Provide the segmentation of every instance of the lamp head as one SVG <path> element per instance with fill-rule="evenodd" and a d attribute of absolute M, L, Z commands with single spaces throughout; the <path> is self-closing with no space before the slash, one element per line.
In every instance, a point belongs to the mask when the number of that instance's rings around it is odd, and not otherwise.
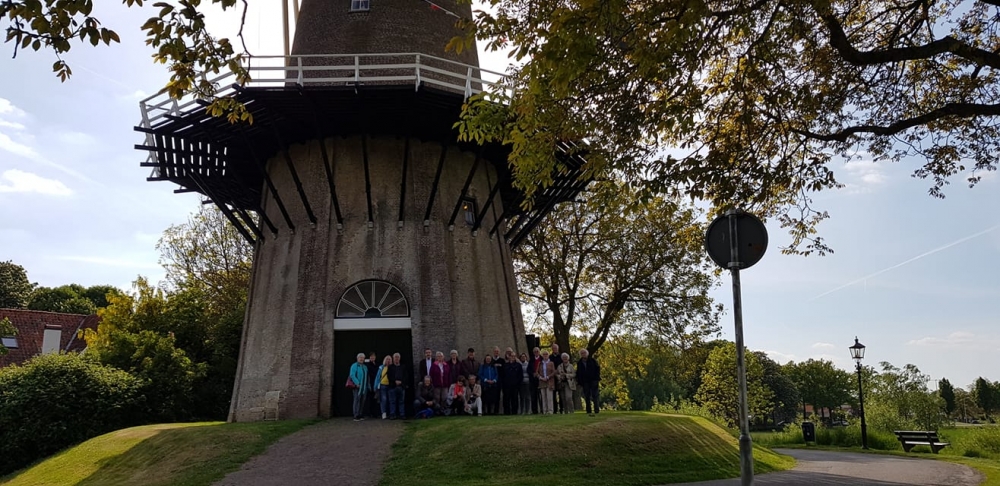
<path fill-rule="evenodd" d="M 849 347 L 853 359 L 859 364 L 864 357 L 866 347 L 858 341 L 857 336 L 855 339 L 855 344 Z"/>

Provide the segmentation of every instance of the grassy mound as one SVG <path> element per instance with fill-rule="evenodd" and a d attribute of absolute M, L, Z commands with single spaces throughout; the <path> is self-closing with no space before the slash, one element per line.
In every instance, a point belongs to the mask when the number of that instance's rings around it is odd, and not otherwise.
<path fill-rule="evenodd" d="M 644 413 L 609 413 L 591 417 L 579 413 L 572 415 L 500 417 L 437 418 L 412 423 L 394 447 L 391 460 L 384 471 L 382 485 L 405 484 L 409 486 L 448 484 L 531 485 L 584 481 L 589 484 L 638 485 L 662 484 L 739 477 L 738 443 L 732 435 L 702 417 Z M 757 447 L 754 451 L 755 472 L 762 473 L 788 469 L 794 464 L 794 460 Z"/>
<path fill-rule="evenodd" d="M 119 430 L 89 440 L 0 480 L 4 486 L 53 486 L 72 485 L 83 486 L 148 485 L 209 485 L 235 470 L 251 457 L 260 453 L 271 443 L 283 436 L 299 429 L 311 421 L 285 421 L 281 422 L 227 424 L 219 422 L 150 425 Z"/>

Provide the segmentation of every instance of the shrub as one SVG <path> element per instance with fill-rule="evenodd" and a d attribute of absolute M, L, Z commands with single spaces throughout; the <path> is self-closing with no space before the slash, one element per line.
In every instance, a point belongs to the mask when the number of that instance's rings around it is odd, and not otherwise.
<path fill-rule="evenodd" d="M 97 364 L 92 360 L 73 353 L 64 355 L 50 354 L 36 357 L 22 365 L 0 369 L 0 475 L 14 471 L 66 447 L 107 432 L 139 423 L 144 399 L 141 393 L 143 382 L 123 371 Z"/>

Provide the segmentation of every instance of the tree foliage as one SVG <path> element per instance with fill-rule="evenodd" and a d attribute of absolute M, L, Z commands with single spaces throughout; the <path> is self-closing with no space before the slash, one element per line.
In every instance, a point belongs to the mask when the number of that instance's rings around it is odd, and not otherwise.
<path fill-rule="evenodd" d="M 764 351 L 754 351 L 755 359 L 760 362 L 763 369 L 763 383 L 773 393 L 773 408 L 770 413 L 770 420 L 774 423 L 784 422 L 788 423 L 795 420 L 800 402 L 800 395 L 797 387 L 793 380 L 786 374 L 786 369 L 769 357 Z M 762 421 L 766 421 L 766 417 L 762 417 Z"/>
<path fill-rule="evenodd" d="M 777 216 L 794 237 L 786 251 L 828 251 L 813 227 L 828 214 L 810 207 L 810 193 L 840 186 L 834 162 L 845 160 L 898 161 L 916 159 L 913 176 L 931 179 L 930 193 L 938 197 L 949 180 L 961 176 L 974 185 L 984 172 L 995 170 L 1000 143 L 997 71 L 1000 66 L 998 2 L 878 0 L 742 0 L 726 1 L 656 0 L 585 2 L 550 0 L 490 0 L 474 19 L 461 22 L 467 38 L 452 45 L 470 48 L 473 37 L 485 42 L 487 49 L 509 48 L 520 65 L 509 70 L 502 92 L 477 97 L 468 105 L 461 127 L 463 138 L 509 142 L 517 182 L 531 193 L 559 167 L 555 147 L 561 141 L 587 139 L 591 173 L 619 172 L 656 190 L 671 186 L 723 208 L 734 205 Z"/>
<path fill-rule="evenodd" d="M 240 235 L 217 207 L 204 205 L 183 224 L 170 226 L 163 234 L 156 246 L 160 253 L 160 263 L 167 271 L 167 281 L 177 289 L 191 289 L 203 292 L 212 306 L 212 310 L 220 314 L 226 314 L 234 310 L 243 311 L 250 283 L 253 255 L 253 249 Z"/>
<path fill-rule="evenodd" d="M 570 334 L 574 332 L 588 336 L 587 348 L 595 354 L 614 332 L 630 332 L 653 336 L 677 344 L 694 341 L 718 332 L 717 318 L 719 310 L 707 294 L 716 281 L 708 266 L 702 245 L 703 231 L 697 211 L 672 199 L 656 197 L 634 203 L 635 194 L 627 186 L 610 182 L 603 188 L 598 188 L 586 202 L 565 204 L 554 211 L 524 241 L 515 252 L 515 266 L 522 294 L 552 326 L 556 342 L 564 349 L 568 349 Z"/>
<path fill-rule="evenodd" d="M 103 433 L 144 422 L 143 411 L 147 403 L 142 381 L 121 370 L 101 365 L 88 357 L 71 354 L 46 354 L 33 358 L 21 366 L 15 365 L 0 369 L 0 437 L 0 475 L 4 475 L 69 446 Z"/>
<path fill-rule="evenodd" d="M 168 65 L 171 77 L 162 90 L 176 99 L 189 94 L 212 102 L 206 109 L 216 115 L 225 113 L 231 121 L 253 120 L 248 111 L 234 99 L 215 97 L 219 86 L 209 81 L 225 69 L 235 74 L 237 83 L 242 84 L 248 80 L 248 74 L 231 40 L 226 38 L 215 38 L 206 28 L 202 0 L 180 0 L 153 3 L 158 12 L 140 26 L 146 37 L 145 44 L 155 49 L 154 62 Z M 74 41 L 84 42 L 95 46 L 121 42 L 119 36 L 113 29 L 104 27 L 100 19 L 93 15 L 94 0 L 5 0 L 0 3 L 0 26 L 6 21 L 6 43 L 12 44 L 14 57 L 23 49 L 51 51 L 57 57 L 52 69 L 63 82 L 72 75 L 71 67 L 61 56 L 71 50 Z M 236 6 L 238 0 L 213 0 L 204 3 L 227 10 Z M 143 7 L 144 0 L 121 0 L 126 7 Z M 247 1 L 243 0 L 243 15 L 245 20 Z M 239 35 L 242 40 L 242 28 Z"/>
<path fill-rule="evenodd" d="M 1000 393 L 998 393 L 998 385 L 983 377 L 979 377 L 974 383 L 972 392 L 978 406 L 982 411 L 987 419 L 990 419 L 991 412 L 995 410 L 1000 400 Z"/>
<path fill-rule="evenodd" d="M 803 406 L 803 416 L 806 404 L 812 404 L 817 411 L 822 408 L 833 410 L 846 403 L 857 402 L 853 397 L 856 384 L 851 374 L 834 366 L 832 361 L 810 359 L 799 363 L 789 363 L 784 366 L 785 372 L 797 389 Z"/>
<path fill-rule="evenodd" d="M 956 409 L 956 402 L 955 389 L 948 379 L 942 378 L 938 383 L 938 394 L 944 402 L 944 412 L 950 417 Z"/>
<path fill-rule="evenodd" d="M 714 415 L 724 420 L 729 427 L 737 427 L 739 420 L 739 396 L 738 389 L 736 347 L 734 343 L 728 342 L 711 350 L 706 362 L 702 382 L 695 399 Z M 774 395 L 764 382 L 764 368 L 755 353 L 747 352 L 745 356 L 748 412 L 752 419 L 759 417 L 768 416 L 774 408 Z"/>
<path fill-rule="evenodd" d="M 880 362 L 881 371 L 872 374 L 866 382 L 865 397 L 865 410 L 868 423 L 874 428 L 889 431 L 916 427 L 920 430 L 937 430 L 943 419 L 941 412 L 944 407 L 944 400 L 937 394 L 929 391 L 928 384 L 930 377 L 922 372 L 914 364 L 908 364 L 901 368 L 895 366 L 887 362 Z"/>
<path fill-rule="evenodd" d="M 31 293 L 35 286 L 28 279 L 25 269 L 20 265 L 15 264 L 11 261 L 0 262 L 0 308 L 9 308 L 22 309 L 27 306 Z"/>
<path fill-rule="evenodd" d="M 100 362 L 128 372 L 144 381 L 144 394 L 148 397 L 149 413 L 159 421 L 171 421 L 190 418 L 192 414 L 192 392 L 194 383 L 205 375 L 205 364 L 195 363 L 179 345 L 174 331 L 181 333 L 189 340 L 200 340 L 190 332 L 199 333 L 196 323 L 189 321 L 184 313 L 174 310 L 165 292 L 149 285 L 143 277 L 134 282 L 134 292 L 111 297 L 109 306 L 99 312 L 101 319 L 96 330 L 87 329 L 84 335 L 88 348 L 87 352 Z"/>
<path fill-rule="evenodd" d="M 95 313 L 97 309 L 108 306 L 107 297 L 109 293 L 114 294 L 120 294 L 120 290 L 110 285 L 97 285 L 86 288 L 77 284 L 70 284 L 57 287 L 37 287 L 32 292 L 27 305 L 27 309 L 54 312 L 91 315 Z"/>

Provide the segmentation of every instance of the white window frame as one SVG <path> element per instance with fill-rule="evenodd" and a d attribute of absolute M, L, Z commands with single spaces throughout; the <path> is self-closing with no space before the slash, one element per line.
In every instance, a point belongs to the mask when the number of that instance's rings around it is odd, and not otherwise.
<path fill-rule="evenodd" d="M 361 12 L 370 10 L 370 0 L 351 0 L 351 4 L 350 11 L 353 12 Z"/>
<path fill-rule="evenodd" d="M 0 343 L 5 347 L 9 349 L 18 349 L 18 342 L 16 336 L 4 336 L 0 338 Z"/>

